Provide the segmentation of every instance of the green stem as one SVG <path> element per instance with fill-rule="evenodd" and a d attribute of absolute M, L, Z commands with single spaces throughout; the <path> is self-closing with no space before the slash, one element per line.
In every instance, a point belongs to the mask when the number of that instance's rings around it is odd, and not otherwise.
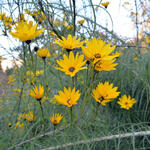
<path fill-rule="evenodd" d="M 76 5 L 75 0 L 72 0 L 73 4 L 73 21 L 74 31 L 74 35 L 75 37 L 76 25 Z"/>
<path fill-rule="evenodd" d="M 28 44 L 29 46 L 29 52 L 31 57 L 32 67 L 33 69 L 34 67 L 33 56 L 30 46 L 30 44 Z"/>
<path fill-rule="evenodd" d="M 100 103 L 97 103 L 97 105 L 95 115 L 94 119 L 95 121 L 97 116 L 99 105 L 100 107 Z"/>
<path fill-rule="evenodd" d="M 71 120 L 71 125 L 73 122 L 73 110 L 71 106 L 70 108 L 70 112 Z"/>
<path fill-rule="evenodd" d="M 43 60 L 44 64 L 43 62 L 44 74 L 44 80 L 43 81 L 44 83 L 45 95 L 47 92 L 46 88 L 47 90 L 46 85 L 46 81 L 45 83 L 46 79 L 46 60 L 44 58 Z"/>
<path fill-rule="evenodd" d="M 72 80 L 73 88 L 75 88 L 75 77 L 76 76 L 72 77 Z"/>
<path fill-rule="evenodd" d="M 43 109 L 41 102 L 42 101 L 39 101 L 40 107 L 42 113 L 42 117 L 45 124 L 44 112 Z"/>
<path fill-rule="evenodd" d="M 24 42 L 22 42 L 23 50 L 23 58 L 25 69 L 26 67 L 26 57 L 25 59 L 26 55 L 25 49 Z"/>
<path fill-rule="evenodd" d="M 89 70 L 89 64 L 87 65 L 86 78 L 86 88 L 88 83 Z"/>

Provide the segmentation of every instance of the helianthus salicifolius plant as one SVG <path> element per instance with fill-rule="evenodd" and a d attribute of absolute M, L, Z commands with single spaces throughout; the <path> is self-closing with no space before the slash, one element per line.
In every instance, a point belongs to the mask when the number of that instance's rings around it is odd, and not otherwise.
<path fill-rule="evenodd" d="M 84 41 L 80 42 L 80 38 L 76 39 L 76 38 L 74 35 L 73 38 L 71 34 L 69 34 L 67 38 L 66 38 L 62 36 L 62 40 L 60 39 L 55 40 L 56 43 L 62 47 L 62 48 L 67 50 L 67 52 L 69 52 L 74 49 L 77 48 L 79 48 L 83 45 Z"/>
<path fill-rule="evenodd" d="M 92 95 L 96 101 L 100 104 L 104 106 L 106 106 L 106 102 L 107 103 L 111 101 L 119 96 L 120 92 L 117 92 L 118 87 L 113 87 L 113 83 L 111 84 L 108 83 L 110 82 L 106 82 L 103 84 L 104 83 L 99 83 L 97 87 L 92 91 Z"/>
<path fill-rule="evenodd" d="M 105 7 L 107 10 L 107 8 L 109 4 L 109 2 L 105 2 L 100 4 Z"/>
<path fill-rule="evenodd" d="M 113 62 L 116 60 L 116 59 L 118 55 L 111 54 L 114 50 L 116 46 L 112 46 L 111 48 L 111 43 L 106 44 L 106 41 L 104 41 L 100 39 L 92 38 L 94 39 L 88 40 L 86 42 L 86 47 L 84 46 L 82 46 L 82 50 L 84 55 L 87 60 L 88 61 L 93 65 L 94 69 L 98 71 L 102 71 L 103 69 L 103 71 L 107 70 L 105 71 L 115 70 L 115 68 L 114 67 L 118 64 Z"/>
<path fill-rule="evenodd" d="M 120 98 L 119 99 L 118 103 L 121 107 L 122 108 L 129 110 L 131 107 L 132 109 L 133 104 L 137 103 L 135 102 L 137 101 L 133 98 L 130 97 L 132 96 L 128 96 L 128 97 L 125 95 L 124 95 Z"/>
<path fill-rule="evenodd" d="M 57 60 L 57 62 L 60 66 L 62 68 L 56 67 L 55 68 L 60 70 L 64 72 L 66 74 L 71 76 L 71 77 L 75 76 L 76 73 L 81 70 L 86 69 L 88 68 L 86 67 L 82 67 L 85 65 L 86 61 L 84 61 L 84 55 L 79 55 L 79 53 L 75 54 L 77 55 L 75 57 L 72 51 L 71 53 L 70 51 L 69 56 L 65 55 L 64 53 L 63 58 L 64 59 Z"/>
<path fill-rule="evenodd" d="M 79 99 L 81 94 L 80 94 L 78 89 L 76 92 L 74 87 L 72 91 L 71 90 L 70 86 L 68 89 L 64 87 L 64 92 L 62 91 L 58 91 L 58 94 L 60 95 L 54 95 L 55 100 L 57 104 L 66 105 L 64 106 L 71 107 L 77 104 L 77 102 Z"/>
<path fill-rule="evenodd" d="M 45 28 L 43 28 L 39 30 L 37 30 L 38 23 L 37 25 L 37 22 L 34 26 L 32 21 L 26 22 L 28 21 L 22 21 L 18 22 L 15 26 L 15 28 L 14 28 L 16 32 L 10 32 L 10 33 L 13 37 L 18 39 L 23 42 L 25 42 L 29 44 L 31 41 L 33 39 L 38 36 L 42 33 L 43 33 L 44 29 Z"/>
<path fill-rule="evenodd" d="M 43 59 L 47 58 L 45 57 L 50 57 L 51 56 L 49 51 L 48 48 L 40 48 L 42 49 L 38 49 L 37 54 L 37 55 Z"/>
<path fill-rule="evenodd" d="M 38 89 L 36 85 L 32 90 L 30 88 L 30 95 L 38 101 L 42 101 L 41 100 L 44 95 L 44 87 L 40 85 L 39 84 L 39 88 Z"/>
<path fill-rule="evenodd" d="M 50 120 L 54 126 L 58 125 L 62 119 L 63 117 L 61 114 L 57 113 L 53 114 L 50 118 Z"/>

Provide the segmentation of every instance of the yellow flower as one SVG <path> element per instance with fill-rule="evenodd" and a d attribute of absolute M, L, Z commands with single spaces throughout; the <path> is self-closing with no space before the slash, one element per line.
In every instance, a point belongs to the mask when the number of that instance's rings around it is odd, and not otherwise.
<path fill-rule="evenodd" d="M 146 39 L 147 43 L 149 43 L 150 45 L 150 40 L 147 36 Z"/>
<path fill-rule="evenodd" d="M 105 2 L 100 4 L 106 8 L 108 7 L 109 3 L 110 2 Z"/>
<path fill-rule="evenodd" d="M 27 121 L 32 122 L 34 120 L 34 116 L 32 111 L 31 111 L 27 114 L 26 115 L 26 120 L 29 120 Z"/>
<path fill-rule="evenodd" d="M 26 74 L 27 76 L 31 76 L 34 77 L 34 73 L 31 71 L 27 71 Z"/>
<path fill-rule="evenodd" d="M 36 99 L 36 100 L 40 101 L 42 98 L 44 94 L 44 87 L 40 85 L 39 86 L 39 90 L 36 85 L 33 89 L 32 91 L 30 88 L 30 95 Z"/>
<path fill-rule="evenodd" d="M 24 126 L 24 123 L 23 122 L 21 123 L 18 121 L 15 126 L 15 130 L 17 127 L 21 127 L 20 128 Z"/>
<path fill-rule="evenodd" d="M 58 125 L 61 120 L 62 120 L 63 116 L 61 114 L 57 113 L 55 113 L 55 115 L 54 113 L 52 117 L 50 117 L 50 121 L 52 122 L 54 126 Z"/>
<path fill-rule="evenodd" d="M 99 39 L 94 38 L 88 41 L 87 39 L 86 43 L 87 47 L 82 46 L 82 50 L 86 58 L 92 62 L 94 64 L 102 59 L 109 60 L 113 59 L 114 58 L 116 57 L 114 56 L 109 56 L 114 50 L 116 46 L 110 47 L 111 43 L 107 44 L 106 45 L 106 41 L 101 41 L 103 40 Z"/>
<path fill-rule="evenodd" d="M 74 35 L 73 37 L 69 34 L 67 38 L 63 37 L 62 36 L 62 40 L 57 39 L 59 40 L 55 40 L 56 43 L 62 47 L 62 48 L 67 50 L 70 51 L 76 48 L 80 48 L 83 44 L 85 42 L 82 42 L 84 41 L 80 42 L 80 38 L 79 37 L 76 41 L 76 37 Z"/>
<path fill-rule="evenodd" d="M 16 80 L 13 75 L 10 75 L 8 78 L 8 84 L 13 85 L 13 82 Z"/>
<path fill-rule="evenodd" d="M 19 122 L 22 118 L 22 114 L 19 114 L 17 118 L 17 119 Z"/>
<path fill-rule="evenodd" d="M 133 105 L 134 103 L 135 105 L 136 101 L 133 97 L 132 100 L 130 96 L 126 97 L 128 96 L 124 95 L 120 98 L 119 99 L 118 103 L 121 107 L 122 108 L 129 110 Z"/>
<path fill-rule="evenodd" d="M 44 71 L 42 70 L 38 71 L 36 71 L 36 76 L 38 76 L 44 73 Z"/>
<path fill-rule="evenodd" d="M 49 101 L 49 97 L 45 96 L 44 96 L 41 101 L 41 103 L 45 103 L 48 99 Z"/>
<path fill-rule="evenodd" d="M 30 20 L 28 24 L 26 20 L 25 22 L 23 21 L 19 22 L 18 22 L 15 28 L 15 31 L 17 32 L 10 32 L 11 35 L 15 38 L 19 39 L 20 41 L 30 43 L 32 39 L 38 36 L 42 33 L 43 33 L 44 29 L 44 28 L 40 30 L 37 30 L 37 24 L 38 26 L 37 22 L 34 26 L 33 24 L 32 20 L 31 22 Z"/>
<path fill-rule="evenodd" d="M 111 60 L 102 60 L 96 63 L 96 65 L 94 65 L 94 69 L 97 71 L 107 71 L 116 70 L 116 68 L 113 68 L 119 64 L 117 63 L 112 63 L 117 59 L 113 59 Z"/>
<path fill-rule="evenodd" d="M 11 127 L 12 125 L 11 121 L 10 123 L 9 121 L 8 126 Z"/>
<path fill-rule="evenodd" d="M 69 29 L 73 28 L 73 25 L 70 25 L 66 26 L 67 29 Z"/>
<path fill-rule="evenodd" d="M 87 39 L 86 43 L 87 47 L 82 46 L 82 50 L 84 54 L 86 59 L 89 61 L 90 61 L 97 71 L 107 70 L 105 71 L 115 70 L 115 68 L 114 68 L 117 64 L 118 63 L 114 64 L 112 63 L 117 59 L 115 58 L 119 56 L 115 54 L 116 55 L 112 55 L 110 54 L 114 51 L 115 47 L 115 46 L 110 47 L 111 43 L 107 44 L 105 43 L 107 42 L 103 41 L 100 39 L 98 39 L 94 38 L 88 41 Z"/>
<path fill-rule="evenodd" d="M 49 34 L 53 36 L 57 36 L 53 31 L 49 31 Z"/>
<path fill-rule="evenodd" d="M 46 57 L 50 57 L 50 53 L 48 49 L 49 48 L 40 48 L 42 49 L 38 49 L 37 54 L 39 56 L 43 58 L 44 60 Z"/>
<path fill-rule="evenodd" d="M 65 59 L 61 60 L 63 59 L 59 60 L 57 60 L 57 62 L 60 66 L 62 68 L 55 67 L 55 68 L 60 70 L 64 72 L 66 72 L 64 73 L 71 76 L 71 77 L 75 76 L 76 73 L 81 70 L 86 69 L 87 69 L 87 67 L 83 67 L 81 66 L 85 65 L 86 61 L 82 61 L 84 60 L 84 55 L 80 55 L 80 57 L 78 52 L 75 57 L 72 51 L 71 53 L 70 51 L 69 56 L 68 58 L 67 55 L 64 54 L 63 57 Z"/>
<path fill-rule="evenodd" d="M 115 56 L 117 58 L 123 54 L 120 52 L 115 51 L 117 52 L 113 53 L 112 52 L 112 56 Z"/>
<path fill-rule="evenodd" d="M 64 86 L 64 92 L 60 91 L 58 91 L 59 95 L 54 95 L 55 100 L 56 98 L 56 103 L 60 104 L 65 105 L 68 107 L 73 107 L 71 106 L 76 105 L 78 100 L 79 100 L 80 96 L 79 90 L 75 91 L 75 87 L 71 92 L 71 90 L 70 86 L 67 90 Z"/>
<path fill-rule="evenodd" d="M 138 57 L 134 57 L 133 60 L 133 61 L 137 61 L 139 58 Z"/>
<path fill-rule="evenodd" d="M 81 25 L 84 25 L 82 24 L 86 21 L 84 19 L 77 22 Z"/>
<path fill-rule="evenodd" d="M 92 91 L 92 95 L 98 103 L 99 103 L 104 106 L 106 106 L 106 102 L 107 104 L 108 102 L 113 100 L 114 99 L 119 96 L 120 92 L 117 92 L 118 87 L 114 87 L 113 89 L 113 83 L 111 84 L 108 83 L 110 82 L 106 82 L 103 84 L 104 83 L 99 83 L 97 87 Z"/>

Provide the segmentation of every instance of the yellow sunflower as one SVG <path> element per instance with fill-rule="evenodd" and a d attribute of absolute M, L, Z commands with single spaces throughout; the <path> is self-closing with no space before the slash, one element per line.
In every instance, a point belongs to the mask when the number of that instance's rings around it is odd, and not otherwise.
<path fill-rule="evenodd" d="M 48 48 L 40 48 L 42 49 L 38 49 L 37 54 L 38 56 L 44 59 L 47 57 L 50 57 L 51 56 L 49 51 Z"/>
<path fill-rule="evenodd" d="M 29 21 L 29 24 L 27 21 L 23 22 L 25 21 L 21 21 L 16 25 L 15 30 L 17 32 L 10 32 L 11 35 L 15 38 L 19 39 L 20 41 L 30 43 L 32 39 L 38 36 L 42 33 L 43 33 L 44 29 L 44 28 L 40 30 L 37 30 L 37 24 L 38 26 L 37 22 L 34 26 L 32 21 Z"/>
<path fill-rule="evenodd" d="M 73 37 L 69 34 L 67 38 L 63 37 L 62 36 L 62 40 L 59 39 L 54 41 L 59 45 L 64 49 L 65 49 L 69 52 L 74 49 L 77 48 L 79 48 L 83 45 L 84 41 L 80 42 L 80 38 L 76 39 L 76 38 L 74 35 Z"/>
<path fill-rule="evenodd" d="M 63 57 L 63 59 L 59 60 L 57 60 L 57 62 L 60 66 L 62 68 L 55 67 L 55 68 L 60 70 L 64 72 L 66 72 L 64 73 L 71 76 L 71 77 L 75 76 L 76 73 L 81 70 L 86 69 L 87 69 L 87 67 L 83 67 L 84 64 L 85 66 L 86 61 L 84 61 L 84 55 L 80 55 L 80 57 L 78 52 L 75 57 L 73 53 L 74 52 L 70 52 L 69 54 L 69 58 L 68 56 L 64 54 Z"/>
<path fill-rule="evenodd" d="M 100 4 L 105 7 L 107 10 L 107 8 L 109 4 L 109 2 L 105 2 Z"/>
<path fill-rule="evenodd" d="M 97 71 L 107 71 L 116 70 L 115 66 L 119 65 L 117 64 L 119 63 L 112 63 L 117 59 L 114 59 L 110 60 L 102 60 L 98 62 L 94 65 L 94 69 Z"/>
<path fill-rule="evenodd" d="M 63 117 L 61 114 L 57 113 L 55 113 L 55 115 L 54 113 L 52 117 L 50 117 L 50 120 L 53 124 L 55 126 L 59 124 Z"/>
<path fill-rule="evenodd" d="M 120 98 L 119 99 L 118 103 L 121 107 L 122 108 L 129 110 L 131 107 L 132 109 L 133 104 L 137 103 L 136 102 L 136 101 L 133 97 L 131 100 L 131 96 L 128 96 L 128 97 L 125 95 L 124 95 Z"/>
<path fill-rule="evenodd" d="M 32 91 L 30 88 L 30 95 L 36 99 L 36 100 L 40 101 L 44 95 L 44 87 L 40 85 L 39 86 L 39 90 L 36 85 L 33 89 Z"/>
<path fill-rule="evenodd" d="M 54 97 L 56 101 L 56 103 L 60 104 L 65 105 L 68 107 L 73 107 L 71 106 L 76 105 L 78 100 L 79 100 L 80 96 L 79 90 L 75 91 L 75 88 L 73 88 L 72 92 L 70 86 L 68 89 L 64 87 L 64 92 L 60 91 L 58 91 L 59 95 L 54 95 Z"/>
<path fill-rule="evenodd" d="M 111 46 L 111 43 L 107 44 L 105 43 L 107 42 L 103 41 L 100 39 L 98 39 L 94 38 L 88 41 L 87 39 L 86 44 L 88 46 L 82 46 L 82 50 L 84 54 L 86 59 L 91 62 L 93 66 L 97 66 L 94 68 L 98 71 L 105 70 L 107 71 L 114 70 L 116 69 L 114 68 L 117 64 L 118 63 L 114 64 L 113 63 L 116 59 L 119 56 L 115 54 L 115 55 L 111 53 L 114 51 L 114 50 L 116 46 L 112 46 L 111 48 L 110 44 Z M 98 69 L 98 68 L 102 68 L 103 69 Z M 107 66 L 108 65 L 110 66 Z"/>
<path fill-rule="evenodd" d="M 78 24 L 83 25 L 85 21 L 85 20 L 84 19 L 77 22 L 80 23 Z"/>
<path fill-rule="evenodd" d="M 106 41 L 101 41 L 103 40 L 99 39 L 94 38 L 88 41 L 87 39 L 86 44 L 88 46 L 84 47 L 86 46 L 82 46 L 82 50 L 86 58 L 92 62 L 94 64 L 101 60 L 101 59 L 110 60 L 116 57 L 114 56 L 109 55 L 114 51 L 114 50 L 116 46 L 112 46 L 112 47 L 110 46 L 111 44 L 112 43 L 106 44 Z"/>
<path fill-rule="evenodd" d="M 111 84 L 108 83 L 110 82 L 106 82 L 103 84 L 104 83 L 99 83 L 97 87 L 92 91 L 92 95 L 98 103 L 99 103 L 104 106 L 106 106 L 106 102 L 107 104 L 108 102 L 113 100 L 114 99 L 119 96 L 120 92 L 117 92 L 118 87 L 114 87 L 113 89 L 113 83 Z"/>

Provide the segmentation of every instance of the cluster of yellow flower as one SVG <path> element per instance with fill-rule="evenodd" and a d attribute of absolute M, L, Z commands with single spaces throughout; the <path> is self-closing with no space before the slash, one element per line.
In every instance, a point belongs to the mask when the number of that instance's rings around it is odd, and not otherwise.
<path fill-rule="evenodd" d="M 14 20 L 10 17 L 5 14 L 7 13 L 0 13 L 0 19 L 3 23 L 6 28 L 6 30 L 11 30 L 13 24 L 14 25 L 15 24 Z"/>
<path fill-rule="evenodd" d="M 16 80 L 14 76 L 12 75 L 11 74 L 8 78 L 8 84 L 12 85 L 10 86 L 14 85 L 15 80 Z"/>
<path fill-rule="evenodd" d="M 35 120 L 35 116 L 34 116 L 32 111 L 28 112 L 30 113 L 26 113 L 20 114 L 18 115 L 16 124 L 15 125 L 14 129 L 20 128 L 24 126 L 24 121 L 28 120 L 26 121 L 31 122 L 33 122 Z M 10 121 L 8 124 L 9 127 L 12 127 L 12 123 Z"/>
<path fill-rule="evenodd" d="M 26 74 L 26 80 L 25 81 L 29 84 L 33 83 L 37 80 L 36 76 L 37 77 L 43 74 L 45 72 L 42 70 L 36 70 L 36 72 L 34 75 L 33 71 L 27 71 Z"/>
<path fill-rule="evenodd" d="M 115 46 L 111 46 L 111 43 L 107 44 L 104 40 L 93 38 L 91 40 L 81 41 L 74 36 L 73 37 L 69 34 L 67 38 L 62 36 L 61 39 L 56 39 L 55 42 L 68 52 L 68 57 L 65 53 L 63 56 L 63 59 L 57 60 L 57 64 L 61 67 L 54 67 L 57 69 L 74 78 L 77 73 L 81 70 L 85 69 L 89 69 L 89 64 L 93 68 L 92 71 L 108 71 L 115 70 L 118 63 L 114 63 L 121 53 L 114 53 Z M 113 83 L 105 82 L 104 84 L 100 82 L 96 88 L 92 90 L 92 95 L 97 102 L 103 106 L 107 103 L 113 100 L 119 96 L 120 92 L 117 92 L 118 87 L 113 87 Z M 37 24 L 33 25 L 33 22 L 30 21 L 29 23 L 21 21 L 22 22 L 18 22 L 18 26 L 15 27 L 16 32 L 10 32 L 13 37 L 17 38 L 23 42 L 30 43 L 32 39 L 36 37 L 41 34 L 44 30 L 44 28 L 40 30 L 36 30 L 37 28 Z M 72 91 L 70 86 L 69 88 L 64 87 L 64 91 L 58 91 L 58 95 L 54 95 L 55 103 L 58 104 L 65 105 L 72 109 L 73 106 L 76 105 L 81 95 L 80 91 L 75 89 L 74 85 Z M 38 101 L 41 106 L 41 101 L 44 96 L 46 86 L 39 85 L 39 87 L 35 86 L 33 89 L 30 89 L 30 95 Z M 126 96 L 122 96 L 119 100 L 118 104 L 121 105 L 121 108 L 130 109 L 135 102 L 136 104 L 136 100 Z M 37 55 L 44 59 L 50 56 L 49 50 L 46 48 L 41 49 L 37 49 Z M 50 117 L 51 122 L 55 125 L 57 125 L 63 117 L 63 116 L 57 113 Z M 73 50 L 78 49 L 81 48 L 83 53 L 79 55 L 79 53 L 74 54 Z M 29 74 L 33 74 L 30 71 Z M 84 60 L 84 56 L 85 58 L 87 60 Z M 41 108 L 42 111 L 42 105 Z M 86 65 L 88 66 L 83 66 Z"/>
<path fill-rule="evenodd" d="M 32 12 L 28 10 L 25 10 L 25 13 L 31 16 L 37 21 L 40 23 L 43 23 L 41 22 L 46 20 L 46 17 L 42 11 L 38 11 L 36 10 Z"/>

